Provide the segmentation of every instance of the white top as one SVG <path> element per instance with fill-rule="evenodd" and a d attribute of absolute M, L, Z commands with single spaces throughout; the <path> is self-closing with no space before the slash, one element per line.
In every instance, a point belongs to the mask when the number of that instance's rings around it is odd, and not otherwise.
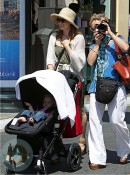
<path fill-rule="evenodd" d="M 54 97 L 56 101 L 57 107 L 59 114 L 60 119 L 64 119 L 67 117 L 69 117 L 71 122 L 71 126 L 73 126 L 75 118 L 76 112 L 75 102 L 74 99 L 73 94 L 70 88 L 64 75 L 56 71 L 50 70 L 39 70 L 41 71 L 37 71 L 31 74 L 30 74 L 20 77 L 16 83 L 15 89 L 16 91 L 16 97 L 19 99 L 21 99 L 21 97 L 19 85 L 20 82 L 26 79 L 33 78 L 35 77 L 37 82 L 51 93 Z"/>
<path fill-rule="evenodd" d="M 83 72 L 82 70 L 86 63 L 85 46 L 85 42 L 84 38 L 82 34 L 79 34 L 75 36 L 73 40 L 71 40 L 70 44 L 72 51 L 69 56 L 70 58 L 70 69 L 69 69 L 70 71 L 75 73 L 79 75 L 83 81 Z M 52 33 L 54 34 L 51 34 L 49 41 L 47 53 L 47 65 L 50 64 L 52 64 L 55 69 L 55 66 L 57 62 L 58 61 L 56 56 L 55 53 L 56 34 L 57 33 Z"/>

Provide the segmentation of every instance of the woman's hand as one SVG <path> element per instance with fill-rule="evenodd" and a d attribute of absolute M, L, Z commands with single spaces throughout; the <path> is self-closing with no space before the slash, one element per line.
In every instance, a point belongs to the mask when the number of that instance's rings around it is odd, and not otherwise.
<path fill-rule="evenodd" d="M 70 42 L 70 39 L 63 38 L 63 41 L 62 39 L 61 43 L 65 48 L 69 46 Z"/>
<path fill-rule="evenodd" d="M 52 70 L 54 70 L 54 68 L 52 64 L 48 64 L 47 67 L 47 69 Z"/>
<path fill-rule="evenodd" d="M 64 47 L 66 50 L 68 54 L 69 56 L 71 51 L 72 51 L 70 45 L 70 39 L 63 38 L 62 42 L 61 42 Z"/>
<path fill-rule="evenodd" d="M 106 26 L 107 24 L 107 29 L 106 34 L 110 35 L 111 36 L 113 32 L 112 32 L 110 27 L 109 24 L 105 23 Z"/>
<path fill-rule="evenodd" d="M 96 45 L 100 45 L 101 40 L 104 38 L 104 34 L 98 32 L 98 30 L 97 28 L 93 34 L 95 39 L 96 44 L 95 42 Z"/>
<path fill-rule="evenodd" d="M 105 33 L 106 34 L 111 36 L 113 33 L 111 30 L 111 29 L 108 23 L 105 22 L 101 23 L 107 26 L 107 29 Z"/>

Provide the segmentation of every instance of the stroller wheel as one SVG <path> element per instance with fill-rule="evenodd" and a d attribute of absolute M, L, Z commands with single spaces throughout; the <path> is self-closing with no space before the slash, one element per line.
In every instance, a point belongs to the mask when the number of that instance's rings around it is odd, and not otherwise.
<path fill-rule="evenodd" d="M 81 150 L 80 146 L 78 145 L 80 144 L 74 143 L 72 144 L 71 144 L 68 151 L 67 160 L 67 164 L 71 171 L 77 171 L 79 169 L 82 157 Z"/>

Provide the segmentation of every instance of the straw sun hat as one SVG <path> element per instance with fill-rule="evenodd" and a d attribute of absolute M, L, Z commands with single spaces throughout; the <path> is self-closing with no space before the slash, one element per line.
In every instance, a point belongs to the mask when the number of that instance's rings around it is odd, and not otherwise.
<path fill-rule="evenodd" d="M 53 23 L 57 24 L 57 20 L 58 18 L 62 18 L 69 22 L 70 23 L 76 28 L 78 29 L 78 27 L 74 22 L 76 15 L 76 13 L 74 11 L 67 7 L 63 8 L 59 13 L 59 14 L 54 13 L 50 15 L 50 17 Z"/>

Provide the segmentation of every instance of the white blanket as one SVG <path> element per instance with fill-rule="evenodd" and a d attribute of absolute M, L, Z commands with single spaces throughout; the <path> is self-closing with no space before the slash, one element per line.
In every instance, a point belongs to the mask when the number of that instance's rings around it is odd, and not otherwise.
<path fill-rule="evenodd" d="M 52 70 L 39 70 L 41 71 L 37 71 L 31 74 L 30 74 L 20 77 L 16 83 L 15 89 L 16 91 L 16 98 L 21 99 L 20 91 L 19 87 L 19 83 L 24 80 L 26 79 L 33 78 L 35 77 L 37 82 L 51 93 L 54 97 L 55 98 L 58 110 L 60 119 L 64 119 L 67 117 L 69 117 L 71 122 L 71 126 L 73 126 L 75 121 L 74 121 L 76 113 L 75 103 L 74 99 L 73 94 L 66 80 L 66 79 L 63 74 L 60 73 Z"/>

